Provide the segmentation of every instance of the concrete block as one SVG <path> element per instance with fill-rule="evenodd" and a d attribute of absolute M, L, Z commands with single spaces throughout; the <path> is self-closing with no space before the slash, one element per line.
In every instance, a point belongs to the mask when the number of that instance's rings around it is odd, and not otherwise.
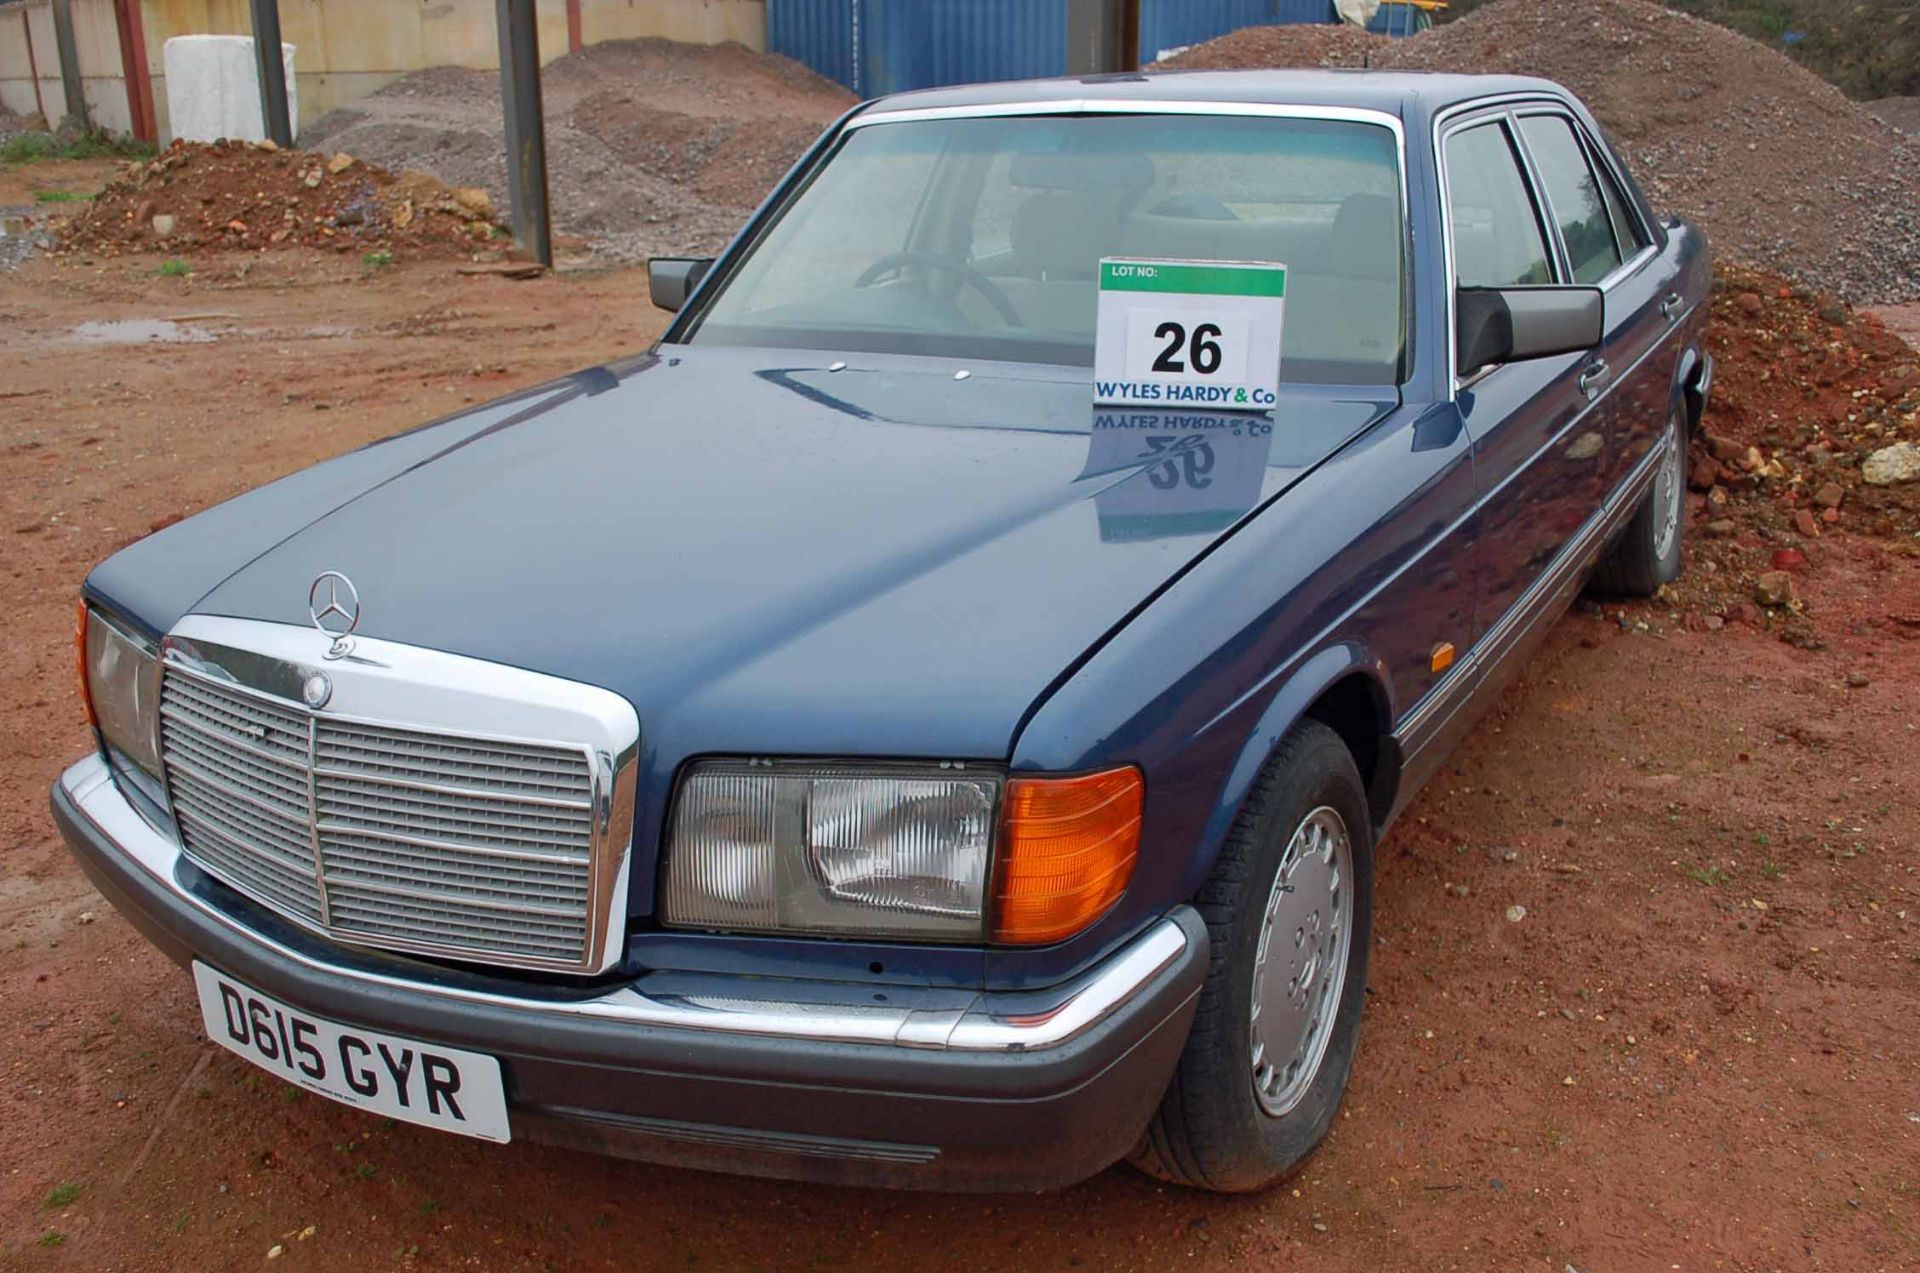
<path fill-rule="evenodd" d="M 228 35 L 192 35 L 169 38 L 162 47 L 169 129 L 173 138 L 204 142 L 222 139 L 260 141 L 266 137 L 252 37 Z M 282 44 L 290 119 L 297 139 L 299 118 L 294 44 Z"/>

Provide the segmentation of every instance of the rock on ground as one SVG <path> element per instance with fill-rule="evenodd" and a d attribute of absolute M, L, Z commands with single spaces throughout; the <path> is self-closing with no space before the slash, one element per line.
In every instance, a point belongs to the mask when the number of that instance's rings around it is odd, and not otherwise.
<path fill-rule="evenodd" d="M 1920 479 L 1920 447 L 1904 441 L 1873 452 L 1867 457 L 1862 466 L 1862 479 L 1874 485 L 1892 485 Z"/>

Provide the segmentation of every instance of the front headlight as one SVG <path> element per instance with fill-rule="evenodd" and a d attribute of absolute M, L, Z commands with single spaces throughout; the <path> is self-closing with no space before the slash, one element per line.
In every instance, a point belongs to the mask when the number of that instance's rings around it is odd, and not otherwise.
<path fill-rule="evenodd" d="M 1138 855 L 1143 816 L 1144 777 L 1132 766 L 1085 774 L 1004 776 L 959 765 L 935 766 L 729 760 L 698 763 L 688 771 L 679 790 L 668 851 L 662 914 L 668 926 L 721 930 L 1040 945 L 1071 938 L 1105 916 L 1126 892 Z"/>
<path fill-rule="evenodd" d="M 129 761 L 157 778 L 160 772 L 157 733 L 159 674 L 155 652 L 151 644 L 97 609 L 83 606 L 81 621 L 83 691 L 103 739 Z"/>
<path fill-rule="evenodd" d="M 848 766 L 717 760 L 696 765 L 682 782 L 673 823 L 663 903 L 664 922 L 677 927 L 973 941 L 986 936 L 986 888 L 1002 782 L 997 774 L 937 766 Z"/>

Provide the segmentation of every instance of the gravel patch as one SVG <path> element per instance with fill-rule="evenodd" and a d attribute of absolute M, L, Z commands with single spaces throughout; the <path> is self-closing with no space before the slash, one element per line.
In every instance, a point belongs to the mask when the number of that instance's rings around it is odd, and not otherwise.
<path fill-rule="evenodd" d="M 1315 28 L 1271 28 L 1232 35 L 1187 51 L 1174 61 L 1180 66 L 1325 65 L 1546 76 L 1579 93 L 1606 126 L 1657 207 L 1682 213 L 1703 225 L 1719 255 L 1788 273 L 1858 305 L 1920 299 L 1920 144 L 1779 53 L 1720 27 L 1642 0 L 1501 0 L 1418 37 L 1396 40 L 1346 34 L 1336 43 Z"/>
<path fill-rule="evenodd" d="M 603 43 L 550 63 L 542 74 L 551 203 L 557 231 L 589 242 L 597 252 L 616 260 L 716 251 L 825 126 L 856 101 L 845 90 L 787 59 L 753 52 L 738 44 L 704 46 L 647 39 Z M 392 170 L 424 169 L 452 186 L 484 186 L 503 210 L 507 205 L 502 113 L 497 73 L 435 68 L 413 74 L 316 122 L 301 138 L 303 146 L 349 153 Z"/>

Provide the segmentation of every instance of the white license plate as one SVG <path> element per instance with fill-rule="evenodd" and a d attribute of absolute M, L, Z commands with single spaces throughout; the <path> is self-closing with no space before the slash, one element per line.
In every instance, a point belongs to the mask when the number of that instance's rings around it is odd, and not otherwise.
<path fill-rule="evenodd" d="M 423 1043 L 330 1021 L 287 1006 L 197 962 L 192 966 L 206 1030 L 210 1039 L 279 1077 L 333 1100 L 403 1121 L 497 1142 L 509 1142 L 510 1134 L 499 1062 L 493 1057 L 435 1044 Z"/>

